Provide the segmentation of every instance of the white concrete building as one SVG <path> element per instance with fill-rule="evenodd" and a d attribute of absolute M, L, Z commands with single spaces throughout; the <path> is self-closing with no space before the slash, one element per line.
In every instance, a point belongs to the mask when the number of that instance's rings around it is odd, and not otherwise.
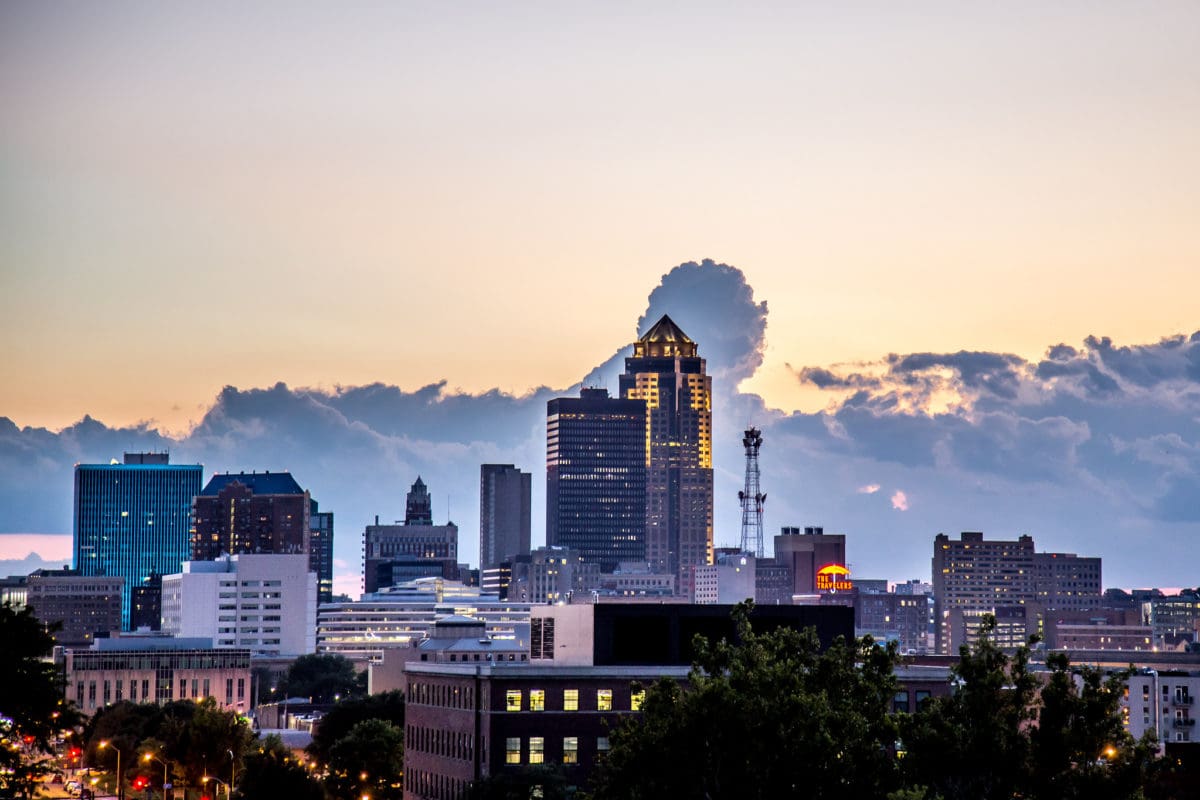
<path fill-rule="evenodd" d="M 1127 731 L 1138 739 L 1148 730 L 1154 729 L 1161 746 L 1171 742 L 1193 742 L 1199 740 L 1196 728 L 1196 699 L 1200 694 L 1200 673 L 1181 670 L 1158 671 L 1144 668 L 1129 678 L 1127 692 L 1122 700 L 1122 711 Z"/>
<path fill-rule="evenodd" d="M 262 554 L 241 554 L 210 561 L 185 562 L 181 573 L 164 576 L 162 580 L 162 631 L 181 637 L 211 637 L 217 648 L 247 648 L 256 656 L 296 656 L 316 652 L 317 575 L 309 569 L 308 555 Z"/>
<path fill-rule="evenodd" d="M 749 554 L 740 553 L 735 555 L 727 555 L 719 557 L 716 564 L 696 566 L 695 571 L 694 602 L 698 604 L 734 604 L 756 597 L 756 558 Z"/>

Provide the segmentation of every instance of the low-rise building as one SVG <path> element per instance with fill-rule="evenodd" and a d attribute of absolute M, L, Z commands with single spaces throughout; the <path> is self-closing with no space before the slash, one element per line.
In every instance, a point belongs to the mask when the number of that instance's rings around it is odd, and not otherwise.
<path fill-rule="evenodd" d="M 83 713 L 90 714 L 103 707 L 124 700 L 161 705 L 174 700 L 198 700 L 211 697 L 223 708 L 242 712 L 250 709 L 250 651 L 246 649 L 217 649 L 208 638 L 176 638 L 161 636 L 130 636 L 97 639 L 89 649 L 66 649 L 65 654 L 66 694 Z"/>
<path fill-rule="evenodd" d="M 57 644 L 65 646 L 88 646 L 97 634 L 121 630 L 121 607 L 124 578 L 112 576 L 94 576 L 82 575 L 76 570 L 64 568 L 60 570 L 39 569 L 28 575 L 25 584 L 27 604 L 39 621 L 48 626 L 61 625 L 59 629 L 51 632 Z"/>

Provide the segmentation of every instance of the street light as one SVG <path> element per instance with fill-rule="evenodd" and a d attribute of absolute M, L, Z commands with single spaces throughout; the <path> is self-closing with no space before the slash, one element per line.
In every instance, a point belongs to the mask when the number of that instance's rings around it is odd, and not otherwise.
<path fill-rule="evenodd" d="M 123 787 L 123 782 L 121 772 L 121 759 L 122 755 L 121 750 L 114 745 L 108 740 L 102 740 L 99 744 L 99 749 L 110 747 L 117 752 L 117 790 L 118 800 L 123 800 L 124 796 Z"/>
<path fill-rule="evenodd" d="M 232 794 L 231 786 L 218 778 L 214 776 L 204 775 L 201 780 L 202 784 L 210 781 L 214 781 L 226 788 L 227 792 L 227 797 L 231 798 Z"/>
<path fill-rule="evenodd" d="M 164 768 L 162 788 L 162 795 L 164 799 L 167 797 L 168 771 L 168 766 L 167 762 L 159 758 L 152 753 L 148 752 L 143 754 L 142 759 L 144 762 L 148 762 L 152 760 L 162 764 Z"/>
<path fill-rule="evenodd" d="M 228 748 L 227 752 L 231 759 L 231 780 L 229 784 L 229 790 L 231 794 L 232 787 L 236 784 L 236 761 L 233 750 Z"/>

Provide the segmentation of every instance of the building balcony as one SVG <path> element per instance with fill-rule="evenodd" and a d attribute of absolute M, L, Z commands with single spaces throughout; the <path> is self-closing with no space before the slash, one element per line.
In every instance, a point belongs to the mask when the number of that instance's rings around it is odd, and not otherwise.
<path fill-rule="evenodd" d="M 1173 721 L 1173 727 L 1178 728 L 1186 728 L 1195 726 L 1196 722 L 1196 718 L 1175 718 Z"/>
<path fill-rule="evenodd" d="M 1189 695 L 1175 695 L 1172 699 L 1172 704 L 1179 706 L 1190 706 L 1194 704 L 1195 700 L 1195 696 Z"/>

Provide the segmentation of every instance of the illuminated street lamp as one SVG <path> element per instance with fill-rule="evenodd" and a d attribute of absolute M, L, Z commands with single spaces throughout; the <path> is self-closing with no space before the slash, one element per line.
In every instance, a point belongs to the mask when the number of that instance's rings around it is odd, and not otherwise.
<path fill-rule="evenodd" d="M 231 795 L 232 790 L 231 786 L 218 778 L 214 776 L 204 775 L 201 780 L 203 785 L 209 781 L 214 781 L 220 785 L 225 787 L 227 792 L 227 797 L 231 798 L 232 794 Z"/>
<path fill-rule="evenodd" d="M 121 750 L 114 745 L 108 740 L 102 740 L 99 744 L 99 749 L 111 747 L 117 754 L 117 790 L 118 800 L 123 800 L 124 796 L 122 775 L 121 774 L 121 761 L 122 755 Z"/>
<path fill-rule="evenodd" d="M 164 769 L 162 787 L 162 795 L 164 799 L 167 797 L 167 785 L 169 780 L 168 773 L 168 766 L 167 762 L 159 758 L 151 752 L 145 752 L 142 757 L 143 762 L 155 761 L 163 765 Z"/>

